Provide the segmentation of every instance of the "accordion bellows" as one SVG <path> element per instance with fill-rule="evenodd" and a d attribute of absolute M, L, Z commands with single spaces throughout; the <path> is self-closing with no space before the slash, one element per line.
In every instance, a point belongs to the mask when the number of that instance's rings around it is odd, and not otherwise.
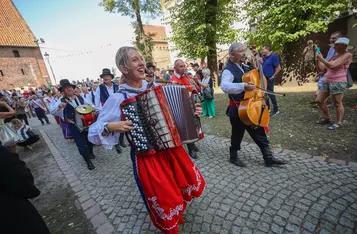
<path fill-rule="evenodd" d="M 131 139 L 136 149 L 137 153 L 142 154 L 149 154 L 166 149 L 176 147 L 186 143 L 197 141 L 199 138 L 199 133 L 195 124 L 195 118 L 188 92 L 184 86 L 172 85 L 174 86 L 158 86 L 145 91 L 122 102 L 121 107 L 123 119 L 132 121 L 135 129 L 130 132 Z"/>

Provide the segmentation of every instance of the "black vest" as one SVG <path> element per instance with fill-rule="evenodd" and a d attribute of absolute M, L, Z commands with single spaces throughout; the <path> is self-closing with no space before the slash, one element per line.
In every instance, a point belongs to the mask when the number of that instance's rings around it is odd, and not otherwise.
<path fill-rule="evenodd" d="M 101 84 L 99 85 L 100 93 L 100 101 L 103 106 L 104 104 L 107 100 L 109 98 L 109 94 L 107 89 L 105 85 L 106 84 Z M 118 85 L 114 83 L 113 84 L 113 93 L 116 93 L 118 89 Z"/>
<path fill-rule="evenodd" d="M 74 121 L 74 116 L 75 110 L 73 106 L 69 104 L 67 104 L 66 107 L 65 106 L 63 113 L 64 111 L 64 118 L 67 119 Z M 84 104 L 84 100 L 83 97 L 79 96 L 77 96 L 77 97 L 79 101 L 79 103 L 77 103 L 78 101 L 76 102 L 77 106 L 82 105 Z M 61 97 L 61 102 L 65 102 L 65 101 L 67 97 L 63 97 L 62 99 Z M 76 100 L 75 98 L 74 100 Z"/>
<path fill-rule="evenodd" d="M 242 71 L 238 66 L 229 60 L 224 70 L 227 70 L 231 72 L 234 77 L 232 83 L 242 83 L 242 78 L 243 74 L 249 71 L 250 70 L 248 67 L 244 66 L 242 66 L 242 68 L 244 71 L 244 73 Z M 235 106 L 236 107 L 232 107 L 228 106 L 226 113 L 228 117 L 238 117 L 238 108 Z M 228 95 L 230 100 L 239 101 L 243 100 L 244 98 L 244 92 L 237 94 L 230 94 Z"/>

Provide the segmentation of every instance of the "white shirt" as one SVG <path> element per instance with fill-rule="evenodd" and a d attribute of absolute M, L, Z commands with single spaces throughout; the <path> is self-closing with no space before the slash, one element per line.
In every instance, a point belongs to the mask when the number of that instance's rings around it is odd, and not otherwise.
<path fill-rule="evenodd" d="M 92 93 L 90 92 L 86 94 L 85 93 L 81 93 L 81 95 L 85 100 L 86 98 L 86 101 L 90 104 L 94 106 L 96 106 L 92 101 Z"/>
<path fill-rule="evenodd" d="M 225 69 L 222 74 L 221 88 L 224 93 L 229 94 L 237 94 L 242 93 L 245 89 L 245 83 L 233 83 L 234 77 L 232 73 L 229 70 Z M 244 74 L 244 71 L 240 64 L 236 64 L 242 71 Z"/>
<path fill-rule="evenodd" d="M 112 149 L 113 146 L 118 144 L 120 133 L 109 134 L 108 136 L 101 136 L 105 125 L 111 122 L 117 122 L 122 121 L 121 116 L 120 104 L 125 100 L 123 93 L 113 93 L 108 99 L 105 103 L 100 114 L 97 119 L 95 123 L 90 126 L 88 132 L 88 140 L 94 144 L 98 145 L 102 144 L 105 149 Z M 141 88 L 133 88 L 126 84 L 121 84 L 118 89 L 129 89 L 136 90 L 142 92 L 147 89 L 148 82 L 143 79 Z M 136 95 L 136 93 L 127 93 L 128 98 Z"/>
<path fill-rule="evenodd" d="M 98 86 L 95 92 L 95 105 L 96 107 L 99 111 L 102 110 L 102 105 L 100 99 L 100 87 Z M 103 83 L 108 92 L 109 96 L 110 97 L 114 92 L 114 85 L 113 83 L 111 87 L 109 87 Z"/>

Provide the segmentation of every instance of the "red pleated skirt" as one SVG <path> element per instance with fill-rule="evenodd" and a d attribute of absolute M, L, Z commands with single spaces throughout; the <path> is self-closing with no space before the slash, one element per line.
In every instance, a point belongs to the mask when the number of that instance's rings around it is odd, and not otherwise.
<path fill-rule="evenodd" d="M 164 233 L 178 233 L 178 226 L 184 222 L 183 213 L 186 208 L 186 204 L 194 198 L 201 196 L 205 187 L 205 181 L 199 170 L 189 157 L 184 148 L 182 146 L 168 149 L 146 156 L 135 155 L 133 160 L 134 170 L 134 174 L 137 173 L 136 178 L 139 180 L 138 185 L 153 224 Z"/>

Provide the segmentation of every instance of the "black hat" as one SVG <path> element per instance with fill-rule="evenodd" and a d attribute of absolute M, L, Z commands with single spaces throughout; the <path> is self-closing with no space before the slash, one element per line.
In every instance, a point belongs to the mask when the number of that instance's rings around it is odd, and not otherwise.
<path fill-rule="evenodd" d="M 199 64 L 198 63 L 194 63 L 193 66 L 194 67 L 199 67 Z"/>
<path fill-rule="evenodd" d="M 110 69 L 106 68 L 105 67 L 102 71 L 102 75 L 101 73 L 100 78 L 103 78 L 103 76 L 108 75 L 112 76 L 113 79 L 114 77 L 113 73 L 112 75 Z"/>
<path fill-rule="evenodd" d="M 57 89 L 61 92 L 63 91 L 63 87 L 68 86 L 72 86 L 74 90 L 76 87 L 76 85 L 71 84 L 68 79 L 64 79 L 60 80 L 60 87 Z"/>
<path fill-rule="evenodd" d="M 146 65 L 146 69 L 147 68 L 153 67 L 155 71 L 156 67 L 152 62 L 148 62 Z"/>

